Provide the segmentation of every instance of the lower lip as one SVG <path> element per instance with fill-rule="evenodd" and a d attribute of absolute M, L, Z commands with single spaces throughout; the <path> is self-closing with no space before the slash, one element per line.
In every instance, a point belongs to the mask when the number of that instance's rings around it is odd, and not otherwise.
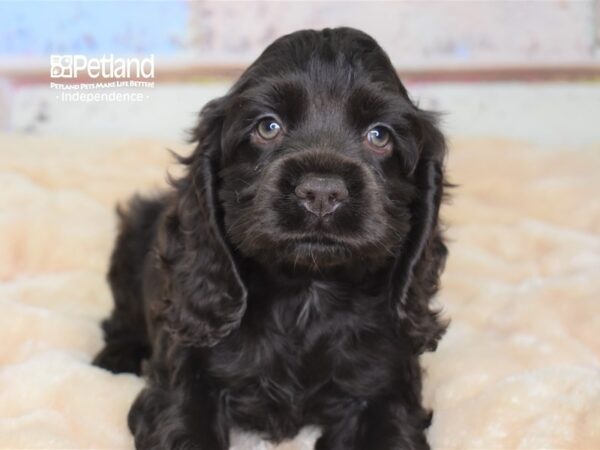
<path fill-rule="evenodd" d="M 330 239 L 323 239 L 316 238 L 312 239 L 303 239 L 292 241 L 294 244 L 299 245 L 319 246 L 326 247 L 338 247 L 342 245 L 338 242 Z"/>

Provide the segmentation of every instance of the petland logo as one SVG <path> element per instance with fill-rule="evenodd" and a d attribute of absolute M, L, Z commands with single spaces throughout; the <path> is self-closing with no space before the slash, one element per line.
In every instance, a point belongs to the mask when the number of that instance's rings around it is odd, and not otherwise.
<path fill-rule="evenodd" d="M 115 58 L 113 54 L 103 56 L 99 58 L 90 58 L 84 55 L 78 54 L 73 55 L 50 55 L 50 61 L 51 65 L 50 74 L 50 78 L 67 78 L 65 79 L 77 78 L 83 74 L 90 78 L 95 79 L 100 77 L 106 79 L 129 79 L 133 78 L 140 79 L 154 79 L 154 54 L 147 58 Z"/>
<path fill-rule="evenodd" d="M 50 55 L 50 88 L 61 93 L 55 97 L 61 101 L 74 102 L 138 102 L 150 97 L 144 94 L 143 89 L 154 88 L 154 76 L 155 72 L 154 55 L 144 58 L 118 58 L 111 54 L 96 58 L 92 58 L 79 54 L 71 55 Z"/>

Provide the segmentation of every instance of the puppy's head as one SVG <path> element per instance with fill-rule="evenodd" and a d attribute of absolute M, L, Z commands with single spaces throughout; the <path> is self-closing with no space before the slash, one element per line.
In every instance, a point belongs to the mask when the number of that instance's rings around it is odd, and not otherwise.
<path fill-rule="evenodd" d="M 325 266 L 351 264 L 383 264 L 402 243 L 410 228 L 411 205 L 415 198 L 414 173 L 421 151 L 418 144 L 422 130 L 418 126 L 420 112 L 412 105 L 387 56 L 372 38 L 356 30 L 336 29 L 319 32 L 303 31 L 286 36 L 273 43 L 245 73 L 227 96 L 220 100 L 223 116 L 220 138 L 221 152 L 218 173 L 219 201 L 223 208 L 225 233 L 233 246 L 246 256 L 272 263 L 300 265 L 319 269 Z"/>
<path fill-rule="evenodd" d="M 436 223 L 442 182 L 441 165 L 445 149 L 443 138 L 430 115 L 416 107 L 410 100 L 386 54 L 372 38 L 357 30 L 341 28 L 321 31 L 301 31 L 279 38 L 247 69 L 227 95 L 211 102 L 203 109 L 195 137 L 198 142 L 197 151 L 186 161 L 190 166 L 189 177 L 180 184 L 180 191 L 195 190 L 196 195 L 181 195 L 187 202 L 180 204 L 181 216 L 199 200 L 202 210 L 210 212 L 211 235 L 216 238 L 239 282 L 235 267 L 236 255 L 268 264 L 316 270 L 337 266 L 361 266 L 389 269 L 394 295 L 404 297 L 410 283 L 411 274 Z M 189 222 L 183 226 L 192 230 L 196 226 L 188 212 Z M 236 297 L 235 293 L 227 292 L 227 297 Z"/>

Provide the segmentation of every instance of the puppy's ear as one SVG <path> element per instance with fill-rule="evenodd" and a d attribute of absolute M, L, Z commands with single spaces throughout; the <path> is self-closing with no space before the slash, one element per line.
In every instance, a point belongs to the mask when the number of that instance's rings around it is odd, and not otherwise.
<path fill-rule="evenodd" d="M 437 127 L 434 115 L 416 108 L 411 119 L 415 145 L 418 158 L 413 174 L 417 191 L 417 195 L 411 207 L 411 229 L 395 260 L 390 279 L 390 287 L 391 303 L 401 323 L 399 328 L 408 335 L 416 353 L 434 349 L 445 330 L 446 324 L 440 322 L 437 311 L 430 310 L 429 301 L 437 291 L 447 252 L 438 224 L 438 215 L 445 185 L 443 167 L 446 150 L 445 139 Z"/>
<path fill-rule="evenodd" d="M 182 344 L 194 346 L 213 346 L 239 325 L 246 308 L 246 290 L 241 279 L 232 253 L 224 236 L 222 219 L 216 199 L 216 175 L 221 163 L 221 137 L 225 112 L 226 97 L 208 103 L 200 114 L 200 123 L 194 131 L 194 141 L 198 142 L 195 151 L 188 157 L 179 158 L 180 162 L 187 166 L 187 173 L 181 179 L 173 181 L 176 192 L 176 199 L 172 209 L 165 219 L 159 246 L 163 265 L 167 272 L 168 283 L 165 287 L 165 296 L 167 300 L 167 328 Z"/>

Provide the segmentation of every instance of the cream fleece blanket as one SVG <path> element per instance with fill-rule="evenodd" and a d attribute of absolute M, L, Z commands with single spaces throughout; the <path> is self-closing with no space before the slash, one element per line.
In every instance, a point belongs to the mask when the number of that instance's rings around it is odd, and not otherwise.
<path fill-rule="evenodd" d="M 488 140 L 454 140 L 449 165 L 450 179 L 460 185 L 442 213 L 449 228 L 450 256 L 439 301 L 453 322 L 438 351 L 422 358 L 426 367 L 425 400 L 436 411 L 428 438 L 435 449 L 600 449 L 600 148 L 576 151 L 539 149 L 520 143 Z M 115 232 L 114 204 L 137 190 L 143 191 L 164 185 L 164 170 L 170 163 L 166 142 L 57 139 L 0 135 L 0 449 L 64 448 L 127 449 L 133 445 L 124 421 L 130 404 L 144 383 L 133 375 L 113 375 L 89 365 L 91 357 L 102 346 L 99 322 L 110 310 L 111 298 L 104 276 Z M 308 429 L 293 442 L 280 445 L 279 449 L 311 449 L 318 431 Z M 252 436 L 235 435 L 234 444 L 237 450 L 272 448 Z"/>

